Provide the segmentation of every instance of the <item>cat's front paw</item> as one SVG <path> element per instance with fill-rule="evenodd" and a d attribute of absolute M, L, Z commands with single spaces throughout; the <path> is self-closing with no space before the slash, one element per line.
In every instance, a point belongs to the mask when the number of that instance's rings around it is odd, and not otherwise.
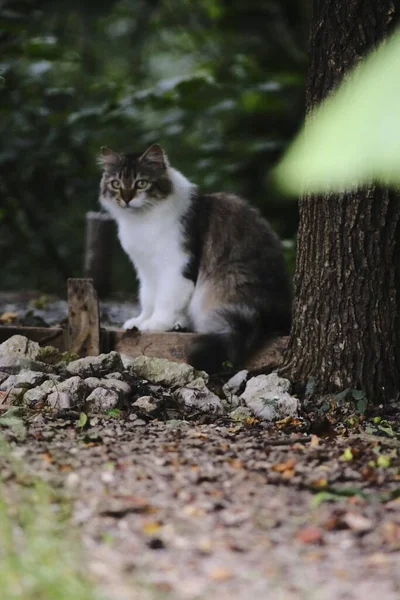
<path fill-rule="evenodd" d="M 151 333 L 171 331 L 173 324 L 163 320 L 151 318 L 142 322 L 139 326 L 140 331 L 145 332 Z"/>
<path fill-rule="evenodd" d="M 123 329 L 126 330 L 130 330 L 134 328 L 139 328 L 140 324 L 142 321 L 143 320 L 139 318 L 141 317 L 137 317 L 127 320 L 123 325 Z"/>

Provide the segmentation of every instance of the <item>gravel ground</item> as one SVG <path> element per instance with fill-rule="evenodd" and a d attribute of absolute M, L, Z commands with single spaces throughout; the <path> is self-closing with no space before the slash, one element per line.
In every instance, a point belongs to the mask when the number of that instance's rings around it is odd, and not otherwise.
<path fill-rule="evenodd" d="M 322 439 L 293 432 L 285 434 L 275 426 L 220 424 L 203 425 L 178 421 L 145 423 L 141 421 L 112 417 L 92 417 L 90 427 L 82 432 L 72 420 L 39 414 L 28 417 L 24 440 L 7 428 L 8 438 L 28 468 L 74 496 L 73 522 L 79 527 L 87 555 L 88 569 L 108 597 L 114 600 L 158 598 L 207 599 L 309 599 L 327 600 L 374 599 L 378 593 L 387 600 L 400 598 L 400 518 L 398 441 L 364 435 Z M 368 465 L 379 456 L 392 456 L 390 466 L 374 467 Z M 333 502 L 320 502 L 327 493 L 331 491 Z M 352 458 L 343 459 L 351 447 Z"/>

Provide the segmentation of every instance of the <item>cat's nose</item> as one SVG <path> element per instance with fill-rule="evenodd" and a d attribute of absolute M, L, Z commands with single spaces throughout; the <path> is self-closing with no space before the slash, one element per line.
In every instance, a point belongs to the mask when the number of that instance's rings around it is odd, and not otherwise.
<path fill-rule="evenodd" d="M 129 205 L 130 201 L 133 199 L 134 195 L 132 191 L 133 190 L 121 190 L 121 194 L 122 200 L 127 204 L 125 205 Z"/>

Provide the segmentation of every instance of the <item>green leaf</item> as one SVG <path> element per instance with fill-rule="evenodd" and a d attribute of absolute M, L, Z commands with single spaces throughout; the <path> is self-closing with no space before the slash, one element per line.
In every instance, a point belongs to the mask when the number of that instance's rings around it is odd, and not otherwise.
<path fill-rule="evenodd" d="M 342 404 L 343 402 L 347 397 L 351 390 L 350 389 L 349 387 L 341 392 L 335 395 L 334 397 L 338 404 Z"/>
<path fill-rule="evenodd" d="M 400 185 L 400 161 L 400 30 L 368 56 L 343 82 L 336 93 L 330 96 L 310 114 L 305 126 L 276 169 L 277 181 L 282 190 L 292 194 L 299 194 L 307 192 L 338 192 L 358 187 L 376 180 L 385 184 Z"/>
<path fill-rule="evenodd" d="M 368 404 L 368 399 L 365 397 L 357 401 L 357 406 L 356 404 L 357 410 L 357 412 L 360 414 L 364 414 L 366 411 Z"/>
<path fill-rule="evenodd" d="M 88 417 L 86 413 L 82 412 L 81 412 L 79 417 L 78 424 L 77 422 L 78 427 L 83 428 L 86 424 L 88 420 Z"/>
<path fill-rule="evenodd" d="M 311 503 L 313 507 L 318 507 L 322 502 L 333 501 L 338 501 L 345 497 L 359 496 L 367 501 L 368 497 L 362 490 L 356 488 L 346 488 L 336 487 L 329 490 L 330 491 L 325 490 L 318 493 L 313 497 Z"/>
<path fill-rule="evenodd" d="M 352 449 L 348 447 L 349 448 L 346 448 L 341 458 L 346 461 L 352 461 L 354 457 L 353 454 Z"/>
<path fill-rule="evenodd" d="M 321 503 L 325 502 L 329 502 L 341 500 L 341 496 L 337 494 L 330 492 L 325 491 L 321 491 L 312 497 L 311 504 L 313 508 L 314 508 L 318 507 Z"/>
<path fill-rule="evenodd" d="M 391 457 L 387 455 L 380 455 L 379 457 L 378 455 L 377 462 L 376 460 L 378 466 L 384 468 L 389 468 L 391 464 Z"/>
<path fill-rule="evenodd" d="M 391 437 L 394 437 L 395 434 L 392 427 L 389 423 L 385 422 L 385 424 L 382 422 L 378 427 L 378 431 L 381 431 Z"/>
<path fill-rule="evenodd" d="M 117 417 L 119 417 L 121 414 L 121 410 L 117 408 L 112 408 L 114 409 L 109 409 L 106 414 L 110 416 Z"/>
<path fill-rule="evenodd" d="M 354 400 L 360 400 L 364 398 L 365 397 L 365 393 L 363 391 L 354 389 L 352 391 L 351 389 L 352 396 Z"/>

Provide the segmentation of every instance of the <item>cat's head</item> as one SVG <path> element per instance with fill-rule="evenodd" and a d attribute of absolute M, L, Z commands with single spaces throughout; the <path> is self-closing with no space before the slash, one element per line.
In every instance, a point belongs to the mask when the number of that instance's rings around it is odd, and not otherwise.
<path fill-rule="evenodd" d="M 130 210 L 144 210 L 149 209 L 170 195 L 172 191 L 172 183 L 168 174 L 168 162 L 166 154 L 160 146 L 156 144 L 149 147 L 145 152 L 128 154 L 116 152 L 102 146 L 99 161 L 103 168 L 103 174 L 100 189 L 100 200 L 110 207 L 115 204 L 122 208 Z"/>

